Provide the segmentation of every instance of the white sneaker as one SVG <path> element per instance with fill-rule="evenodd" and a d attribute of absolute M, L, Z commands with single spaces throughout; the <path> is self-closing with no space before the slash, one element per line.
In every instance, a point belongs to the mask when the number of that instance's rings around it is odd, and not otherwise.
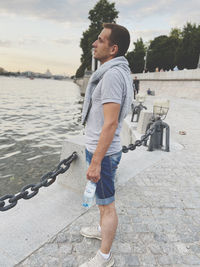
<path fill-rule="evenodd" d="M 98 226 L 92 226 L 90 227 L 85 227 L 81 228 L 80 233 L 82 235 L 89 238 L 95 238 L 100 240 L 102 239 L 101 234 L 102 233 L 98 230 Z"/>
<path fill-rule="evenodd" d="M 98 251 L 95 257 L 89 260 L 83 264 L 78 267 L 110 267 L 114 265 L 114 259 L 111 253 L 110 256 L 107 260 L 103 258 L 101 254 L 100 255 L 100 251 Z"/>

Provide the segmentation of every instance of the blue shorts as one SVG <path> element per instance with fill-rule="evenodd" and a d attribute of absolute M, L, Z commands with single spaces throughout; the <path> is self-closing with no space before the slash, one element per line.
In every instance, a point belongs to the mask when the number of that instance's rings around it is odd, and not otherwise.
<path fill-rule="evenodd" d="M 101 168 L 100 179 L 97 184 L 96 193 L 96 204 L 99 205 L 107 205 L 113 202 L 115 199 L 114 194 L 115 196 L 115 186 L 114 184 L 116 171 L 121 158 L 122 152 L 121 150 L 120 152 L 107 156 L 104 157 L 101 164 Z M 93 154 L 86 149 L 86 161 L 89 167 Z"/>

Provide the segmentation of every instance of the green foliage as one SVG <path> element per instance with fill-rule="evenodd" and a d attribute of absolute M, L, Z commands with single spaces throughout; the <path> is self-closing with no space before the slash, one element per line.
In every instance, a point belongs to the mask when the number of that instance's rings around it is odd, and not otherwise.
<path fill-rule="evenodd" d="M 127 59 L 129 63 L 132 73 L 138 73 L 142 72 L 144 68 L 144 64 L 145 52 L 147 52 L 147 71 L 154 71 L 158 67 L 159 69 L 168 70 L 173 69 L 176 65 L 180 70 L 185 68 L 189 69 L 193 69 L 197 67 L 198 62 L 200 53 L 200 25 L 197 26 L 196 24 L 187 23 L 183 28 L 183 30 L 176 28 L 172 28 L 169 36 L 163 35 L 157 37 L 150 41 L 150 44 L 146 49 L 141 38 L 137 40 L 134 44 L 135 47 L 133 51 L 127 53 Z"/>
<path fill-rule="evenodd" d="M 132 74 L 134 71 L 133 72 L 134 66 L 134 59 L 133 61 L 134 56 L 134 52 L 132 51 L 130 52 L 128 52 L 126 56 L 127 59 L 129 63 L 129 67 L 130 67 Z"/>
<path fill-rule="evenodd" d="M 89 70 L 91 69 L 91 65 L 92 53 L 91 55 L 92 44 L 98 37 L 102 29 L 102 24 L 105 22 L 115 23 L 116 21 L 115 20 L 118 16 L 118 12 L 115 8 L 115 3 L 109 3 L 109 1 L 105 0 L 101 0 L 97 2 L 97 3 L 94 7 L 94 8 L 89 11 L 89 18 L 91 22 L 88 29 L 84 31 L 80 42 L 80 46 L 82 49 L 81 61 L 81 65 L 78 69 L 76 73 L 76 77 L 82 77 L 86 68 Z"/>
<path fill-rule="evenodd" d="M 100 0 L 95 6 L 92 10 L 89 11 L 89 18 L 91 22 L 91 27 L 97 30 L 98 31 L 102 29 L 102 24 L 105 22 L 114 22 L 115 24 L 116 20 L 114 20 L 118 17 L 118 13 L 119 13 L 115 8 L 115 3 L 110 3 L 106 0 Z"/>
<path fill-rule="evenodd" d="M 156 67 L 166 70 L 173 69 L 176 65 L 180 70 L 185 68 L 189 69 L 193 69 L 197 67 L 200 51 L 200 24 L 197 28 L 196 24 L 187 23 L 184 27 L 182 31 L 177 28 L 172 29 L 169 36 L 160 36 L 155 38 L 151 43 L 148 53 L 147 67 L 149 71 L 154 71 Z"/>
<path fill-rule="evenodd" d="M 187 23 L 184 27 L 182 32 L 181 33 L 181 37 L 180 44 L 177 50 L 176 59 L 179 69 L 187 68 L 188 69 L 193 69 L 197 67 L 200 51 L 200 25 L 196 27 L 196 24 Z"/>
<path fill-rule="evenodd" d="M 76 78 L 80 78 L 84 76 L 85 67 L 86 66 L 82 63 L 78 69 L 77 70 L 75 76 Z"/>
<path fill-rule="evenodd" d="M 151 42 L 148 52 L 147 67 L 148 71 L 154 71 L 156 67 L 157 68 L 166 70 L 173 69 L 176 64 L 175 60 L 176 50 L 179 43 L 179 40 L 175 38 L 177 37 L 174 35 L 168 37 L 164 35 L 157 37 Z"/>
<path fill-rule="evenodd" d="M 164 55 L 166 50 L 165 49 L 165 45 L 168 37 L 164 35 L 162 36 L 157 37 L 151 42 L 148 53 L 148 58 L 147 69 L 151 71 L 154 71 L 157 66 L 159 69 L 163 68 L 163 64 L 165 59 L 166 58 L 162 56 Z"/>
<path fill-rule="evenodd" d="M 134 44 L 134 50 L 127 53 L 126 57 L 129 62 L 131 72 L 136 73 L 144 72 L 144 64 L 145 52 L 147 52 L 147 67 L 148 71 L 155 71 L 156 68 L 167 70 L 172 69 L 176 66 L 180 69 L 193 69 L 197 67 L 200 51 L 200 25 L 188 23 L 182 29 L 176 28 L 172 28 L 169 36 L 163 35 L 157 37 L 151 41 L 149 46 L 145 48 L 142 38 L 138 39 Z M 103 22 L 114 22 L 118 16 L 118 12 L 115 8 L 115 3 L 110 3 L 106 0 L 99 0 L 92 10 L 90 10 L 88 18 L 90 19 L 91 23 L 88 29 L 84 31 L 80 42 L 80 46 L 83 52 L 81 56 L 81 64 L 76 73 L 76 77 L 82 77 L 86 69 L 91 70 L 91 59 L 92 57 L 91 52 L 92 44 L 97 38 L 102 29 Z"/>
<path fill-rule="evenodd" d="M 170 33 L 170 37 L 172 37 L 178 40 L 179 39 L 181 38 L 181 30 L 177 28 L 172 28 Z"/>
<path fill-rule="evenodd" d="M 132 73 L 139 73 L 143 72 L 144 68 L 144 64 L 145 48 L 142 38 L 141 38 L 134 42 L 134 50 L 132 52 L 128 52 L 126 56 L 127 59 L 129 63 L 130 68 Z"/>

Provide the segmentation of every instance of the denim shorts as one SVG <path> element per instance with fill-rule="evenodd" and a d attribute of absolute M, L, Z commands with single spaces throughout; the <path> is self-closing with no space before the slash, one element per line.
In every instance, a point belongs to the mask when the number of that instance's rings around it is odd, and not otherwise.
<path fill-rule="evenodd" d="M 101 168 L 100 179 L 97 184 L 96 193 L 96 204 L 99 205 L 107 205 L 113 202 L 115 199 L 114 194 L 115 196 L 115 176 L 117 168 L 121 158 L 122 152 L 122 151 L 117 152 L 117 153 L 107 156 L 104 157 L 101 164 Z M 93 154 L 86 149 L 86 162 L 89 167 Z"/>

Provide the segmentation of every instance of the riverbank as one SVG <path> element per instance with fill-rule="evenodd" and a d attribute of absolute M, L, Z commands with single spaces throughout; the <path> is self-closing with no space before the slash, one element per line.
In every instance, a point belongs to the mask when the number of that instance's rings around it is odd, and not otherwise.
<path fill-rule="evenodd" d="M 200 182 L 199 178 L 200 169 L 199 165 L 200 157 L 200 150 L 199 137 L 200 133 L 199 124 L 199 116 L 200 108 L 199 101 L 170 97 L 170 109 L 166 121 L 171 126 L 171 139 L 183 147 L 180 149 L 175 149 L 168 153 L 159 151 L 151 152 L 147 152 L 145 147 L 136 148 L 137 150 L 124 155 L 122 159 L 122 167 L 126 164 L 126 172 L 130 172 L 130 179 L 126 181 L 118 187 L 116 195 L 116 204 L 119 216 L 119 226 L 112 250 L 116 261 L 115 267 L 142 266 L 165 266 L 176 267 L 200 266 L 200 197 Z M 79 234 L 80 228 L 84 225 L 89 225 L 98 223 L 98 208 L 95 206 L 88 211 L 82 214 L 68 224 L 66 220 L 66 226 L 54 235 L 39 248 L 29 255 L 26 259 L 16 266 L 20 267 L 31 266 L 78 266 L 86 259 L 94 255 L 100 244 L 99 240 L 91 240 L 83 237 Z M 151 164 L 145 168 L 140 164 L 145 155 L 150 155 L 149 161 Z M 151 109 L 155 97 L 149 96 L 145 104 Z M 156 161 L 153 161 L 154 156 L 157 152 L 161 153 Z M 186 135 L 179 135 L 179 131 L 186 131 Z M 132 158 L 128 160 L 124 160 L 126 156 Z M 138 153 L 141 153 L 141 157 L 137 158 Z M 59 215 L 57 222 L 62 218 Z M 52 227 L 50 222 L 47 227 Z"/>
<path fill-rule="evenodd" d="M 172 96 L 181 98 L 196 99 L 200 100 L 200 69 L 194 69 L 190 70 L 181 70 L 177 71 L 159 72 L 132 74 L 132 79 L 136 76 L 140 82 L 140 91 L 145 92 L 149 89 L 155 92 L 156 96 Z M 81 78 L 76 80 L 76 83 L 80 86 L 81 94 L 84 95 L 88 81 L 90 76 L 88 74 Z"/>
<path fill-rule="evenodd" d="M 133 79 L 136 75 L 140 82 L 140 91 L 146 92 L 149 89 L 154 91 L 156 96 L 163 97 L 171 96 L 196 100 L 200 100 L 200 69 L 194 69 L 190 70 L 183 70 L 175 71 L 161 72 L 147 73 L 143 73 L 132 75 Z"/>

